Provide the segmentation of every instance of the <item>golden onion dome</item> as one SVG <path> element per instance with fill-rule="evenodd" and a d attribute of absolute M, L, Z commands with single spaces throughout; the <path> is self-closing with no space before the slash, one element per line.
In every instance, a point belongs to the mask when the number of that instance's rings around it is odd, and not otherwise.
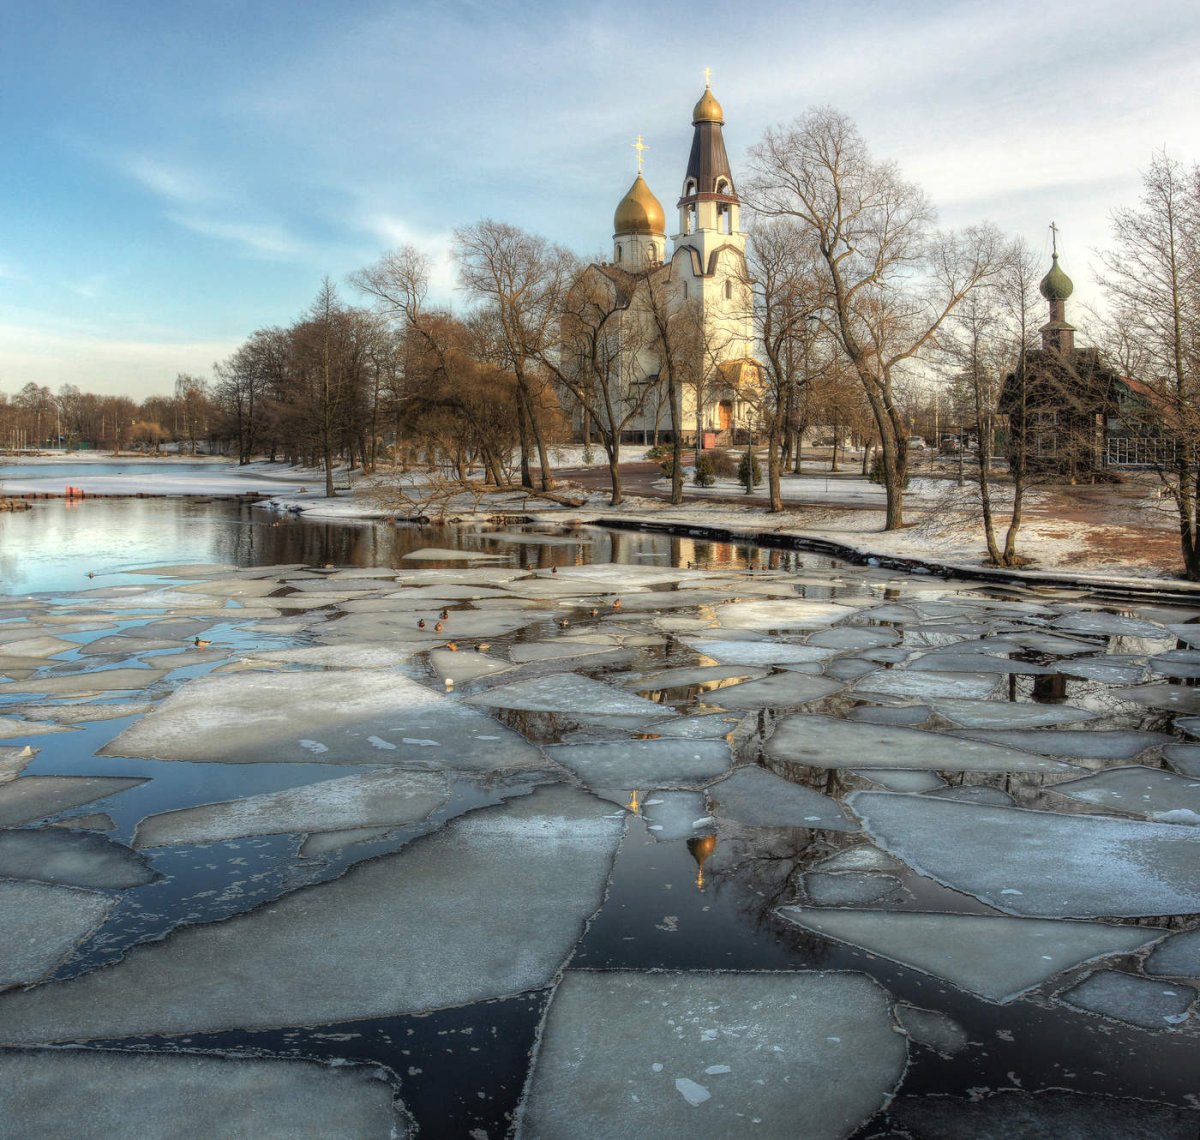
<path fill-rule="evenodd" d="M 706 85 L 705 92 L 694 107 L 692 120 L 693 125 L 703 122 L 713 122 L 724 125 L 723 109 L 711 92 L 711 88 Z"/>
<path fill-rule="evenodd" d="M 640 173 L 616 209 L 614 216 L 614 234 L 637 233 L 641 234 L 664 235 L 666 230 L 666 220 L 663 208 Z"/>

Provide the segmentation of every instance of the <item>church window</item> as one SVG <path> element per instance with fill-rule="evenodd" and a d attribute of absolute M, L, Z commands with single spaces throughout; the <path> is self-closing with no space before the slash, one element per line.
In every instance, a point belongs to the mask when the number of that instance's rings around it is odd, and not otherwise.
<path fill-rule="evenodd" d="M 683 298 L 687 300 L 688 294 L 688 284 L 685 280 L 682 284 L 683 288 Z"/>
<path fill-rule="evenodd" d="M 619 264 L 622 260 L 622 248 L 619 244 L 616 249 L 616 253 L 617 255 L 616 259 Z"/>
<path fill-rule="evenodd" d="M 722 203 L 718 208 L 718 231 L 722 233 L 728 234 L 732 232 L 731 225 L 731 211 L 729 205 Z"/>
<path fill-rule="evenodd" d="M 733 295 L 732 284 L 731 280 L 727 279 L 724 284 L 725 300 L 732 300 Z"/>
<path fill-rule="evenodd" d="M 697 212 L 695 204 L 692 204 L 687 207 L 686 216 L 686 233 L 690 234 L 695 232 L 697 228 Z"/>

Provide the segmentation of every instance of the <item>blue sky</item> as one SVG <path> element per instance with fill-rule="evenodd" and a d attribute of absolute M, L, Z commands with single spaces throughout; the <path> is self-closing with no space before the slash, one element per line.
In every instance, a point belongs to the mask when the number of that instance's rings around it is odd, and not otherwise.
<path fill-rule="evenodd" d="M 892 158 L 931 195 L 946 226 L 989 220 L 1045 249 L 1051 218 L 1060 226 L 1060 252 L 1082 303 L 1095 299 L 1095 251 L 1108 244 L 1108 214 L 1137 198 L 1139 174 L 1158 147 L 1189 163 L 1199 161 L 1200 7 L 1187 0 L 946 2 L 927 0 L 766 1 L 744 7 L 617 1 L 596 5 L 500 0 L 338 0 L 0 0 L 0 391 L 11 394 L 27 382 L 139 397 L 169 390 L 180 370 L 206 374 L 256 328 L 292 322 L 309 305 L 326 273 L 337 282 L 401 242 L 417 243 L 435 257 L 442 297 L 453 298 L 448 246 L 453 228 L 491 217 L 533 230 L 589 256 L 610 251 L 612 211 L 636 172 L 633 137 L 647 137 L 646 179 L 670 211 L 678 192 L 706 66 L 726 114 L 726 140 L 735 173 L 764 129 L 822 103 L 851 115 L 877 156 Z"/>

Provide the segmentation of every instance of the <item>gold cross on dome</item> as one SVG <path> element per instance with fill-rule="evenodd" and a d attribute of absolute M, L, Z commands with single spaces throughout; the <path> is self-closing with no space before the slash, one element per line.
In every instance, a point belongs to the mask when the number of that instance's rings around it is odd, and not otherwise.
<path fill-rule="evenodd" d="M 634 144 L 630 144 L 638 153 L 638 172 L 642 174 L 644 158 L 644 151 L 649 149 L 644 142 L 643 136 L 639 134 Z"/>
<path fill-rule="evenodd" d="M 704 69 L 704 74 L 705 78 L 706 88 L 709 88 L 711 84 L 710 85 L 712 70 L 709 66 Z"/>

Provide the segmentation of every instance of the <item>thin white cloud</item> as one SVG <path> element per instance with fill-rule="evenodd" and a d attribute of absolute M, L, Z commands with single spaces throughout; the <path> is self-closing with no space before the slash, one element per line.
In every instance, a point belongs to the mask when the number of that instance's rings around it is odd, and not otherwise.
<path fill-rule="evenodd" d="M 194 214 L 172 212 L 167 215 L 171 221 L 196 233 L 230 242 L 240 246 L 246 251 L 260 257 L 283 260 L 302 256 L 306 250 L 304 244 L 292 236 L 281 226 L 275 223 L 230 222 Z"/>
<path fill-rule="evenodd" d="M 219 201 L 225 196 L 211 179 L 188 167 L 145 155 L 136 155 L 125 158 L 123 165 L 124 172 L 145 188 L 176 205 L 197 206 Z"/>

